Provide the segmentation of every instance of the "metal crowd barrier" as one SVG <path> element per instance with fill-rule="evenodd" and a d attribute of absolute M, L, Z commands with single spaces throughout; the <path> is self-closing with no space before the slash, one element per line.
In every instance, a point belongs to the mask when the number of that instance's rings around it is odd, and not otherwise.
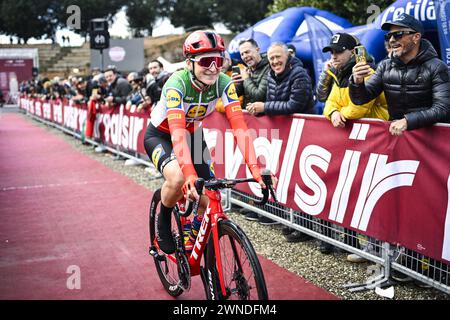
<path fill-rule="evenodd" d="M 344 250 L 361 256 L 377 264 L 380 268 L 372 267 L 373 274 L 363 283 L 350 283 L 343 286 L 351 291 L 371 290 L 377 287 L 384 287 L 396 284 L 396 282 L 391 280 L 391 270 L 397 270 L 412 278 L 427 284 L 450 295 L 450 265 L 435 260 L 403 247 L 392 245 L 332 223 L 294 210 L 279 204 L 269 203 L 264 206 L 253 205 L 256 198 L 247 193 L 234 189 L 227 195 L 231 198 L 223 202 L 237 205 L 253 211 L 313 237 L 319 240 L 324 241 Z"/>
<path fill-rule="evenodd" d="M 406 248 L 389 244 L 342 227 L 332 223 L 292 209 L 279 204 L 269 203 L 263 206 L 254 205 L 256 198 L 242 191 L 228 189 L 222 192 L 222 204 L 225 211 L 230 210 L 233 204 L 253 211 L 313 237 L 319 240 L 327 242 L 338 248 L 363 257 L 377 264 L 379 269 L 373 268 L 373 276 L 369 277 L 365 283 L 350 283 L 343 286 L 352 291 L 371 290 L 377 287 L 384 287 L 394 284 L 390 278 L 391 270 L 396 270 L 450 295 L 450 265 L 437 261 Z M 133 159 L 146 166 L 154 167 L 152 162 L 147 158 L 140 158 L 139 154 L 130 154 L 110 146 L 104 146 L 109 152 L 129 159 Z M 72 130 L 28 113 L 35 120 L 63 131 L 78 139 L 82 138 L 80 134 Z M 83 140 L 92 145 L 99 146 L 98 142 L 87 138 Z M 154 179 L 162 178 L 159 176 Z"/>

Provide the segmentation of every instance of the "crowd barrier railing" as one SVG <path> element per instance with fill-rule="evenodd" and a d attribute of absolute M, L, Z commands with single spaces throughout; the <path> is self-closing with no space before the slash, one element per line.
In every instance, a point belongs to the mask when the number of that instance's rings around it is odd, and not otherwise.
<path fill-rule="evenodd" d="M 449 191 L 450 179 L 448 161 L 450 153 L 447 141 L 450 137 L 450 126 L 442 124 L 408 133 L 404 139 L 397 139 L 383 133 L 387 126 L 384 122 L 364 119 L 347 124 L 347 131 L 334 129 L 322 116 L 295 115 L 288 117 L 272 119 L 247 117 L 248 127 L 255 130 L 255 147 L 258 155 L 266 159 L 266 167 L 279 174 L 280 179 L 277 194 L 281 200 L 279 204 L 269 203 L 262 207 L 255 206 L 253 202 L 258 193 L 252 185 L 239 189 L 228 190 L 222 194 L 224 209 L 229 211 L 233 204 L 246 208 L 346 251 L 359 255 L 377 264 L 371 269 L 373 273 L 363 284 L 350 283 L 345 285 L 351 292 L 396 284 L 390 280 L 391 270 L 397 270 L 450 295 L 450 236 Z M 105 144 L 110 152 L 139 160 L 144 165 L 153 166 L 152 162 L 145 154 L 143 147 L 143 138 L 150 116 L 126 110 L 122 106 L 113 110 L 99 111 L 95 119 L 94 137 L 83 137 L 82 131 L 88 118 L 86 106 L 73 104 L 67 101 L 48 103 L 21 97 L 20 108 L 33 117 L 94 145 Z M 231 141 L 221 114 L 204 123 L 205 138 L 214 157 L 216 175 L 229 177 L 249 175 L 242 164 L 242 157 Z M 390 181 L 387 189 L 396 191 L 376 198 L 377 203 L 364 202 L 364 197 L 369 198 L 377 192 L 377 187 L 390 179 L 399 167 L 403 168 L 395 179 Z M 418 228 L 406 217 L 412 217 L 427 233 L 430 228 L 442 236 L 439 238 L 413 234 Z M 311 197 L 328 190 L 326 198 Z M 366 181 L 376 181 L 378 184 L 365 186 Z M 317 211 L 317 203 L 323 200 L 321 211 Z M 361 200 L 366 208 L 358 213 Z M 395 221 L 394 232 L 386 232 Z M 427 219 L 422 221 L 424 215 L 432 218 L 428 226 Z M 425 207 L 429 209 L 420 213 L 423 207 L 421 201 L 426 202 Z M 314 189 L 322 180 L 323 188 Z M 334 173 L 329 179 L 323 172 Z M 414 198 L 414 192 L 420 194 L 420 199 Z M 294 172 L 297 165 L 301 174 Z M 350 197 L 358 191 L 360 196 Z M 435 147 L 430 146 L 429 141 L 433 141 Z M 287 156 L 292 163 L 284 161 Z M 372 212 L 364 211 L 369 206 Z M 276 131 L 267 133 L 272 127 Z M 383 169 L 388 171 L 383 177 Z M 307 150 L 312 152 L 304 156 Z M 357 172 L 364 165 L 365 169 Z"/>

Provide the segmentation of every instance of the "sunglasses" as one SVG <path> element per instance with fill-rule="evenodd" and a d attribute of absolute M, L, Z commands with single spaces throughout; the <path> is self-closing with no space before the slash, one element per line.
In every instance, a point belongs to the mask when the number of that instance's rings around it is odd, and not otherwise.
<path fill-rule="evenodd" d="M 385 41 L 388 41 L 392 38 L 390 37 L 394 37 L 395 40 L 399 40 L 400 39 L 404 36 L 406 35 L 418 33 L 415 31 L 396 31 L 394 32 L 390 32 L 386 34 L 385 33 L 384 39 L 385 37 Z"/>
<path fill-rule="evenodd" d="M 213 63 L 215 64 L 216 68 L 221 68 L 223 65 L 224 58 L 223 57 L 213 56 L 211 57 L 202 57 L 198 59 L 191 59 L 191 61 L 195 61 L 196 62 L 202 67 L 207 69 L 211 68 Z"/>

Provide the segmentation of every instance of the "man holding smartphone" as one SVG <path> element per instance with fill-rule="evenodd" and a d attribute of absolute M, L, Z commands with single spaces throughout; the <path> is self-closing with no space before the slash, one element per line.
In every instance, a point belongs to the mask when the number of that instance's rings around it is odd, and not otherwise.
<path fill-rule="evenodd" d="M 365 79 L 371 68 L 365 63 L 359 63 L 354 66 L 353 73 L 349 88 L 351 100 L 357 104 L 363 104 L 377 96 L 384 91 L 388 104 L 391 123 L 389 129 L 391 135 L 400 136 L 406 130 L 412 130 L 432 125 L 438 122 L 450 122 L 450 80 L 449 72 L 445 63 L 439 59 L 436 51 L 428 40 L 422 38 L 424 31 L 422 23 L 410 15 L 402 13 L 398 18 L 384 23 L 381 28 L 387 32 L 385 38 L 391 49 L 391 54 L 389 58 L 382 61 L 378 66 L 376 72 L 369 80 Z"/>
<path fill-rule="evenodd" d="M 338 33 L 333 35 L 328 46 L 323 48 L 322 52 L 331 52 L 331 65 L 334 67 L 325 71 L 333 80 L 332 88 L 325 105 L 324 114 L 332 123 L 334 127 L 340 128 L 344 127 L 347 119 L 374 118 L 388 120 L 387 107 L 385 97 L 382 93 L 373 99 L 364 104 L 358 105 L 354 104 L 350 99 L 348 86 L 350 77 L 352 73 L 352 69 L 355 65 L 357 59 L 361 61 L 366 61 L 370 67 L 371 72 L 367 76 L 374 73 L 375 66 L 372 57 L 366 53 L 364 47 L 358 46 L 359 42 L 354 36 L 346 33 Z M 357 48 L 358 52 L 354 49 Z"/>
<path fill-rule="evenodd" d="M 240 73 L 232 73 L 232 80 L 236 87 L 238 96 L 244 96 L 243 110 L 249 104 L 258 101 L 266 101 L 267 83 L 267 76 L 270 69 L 268 60 L 266 56 L 261 55 L 259 46 L 254 39 L 248 39 L 240 41 L 239 45 L 239 49 L 242 60 L 248 68 L 240 70 Z"/>

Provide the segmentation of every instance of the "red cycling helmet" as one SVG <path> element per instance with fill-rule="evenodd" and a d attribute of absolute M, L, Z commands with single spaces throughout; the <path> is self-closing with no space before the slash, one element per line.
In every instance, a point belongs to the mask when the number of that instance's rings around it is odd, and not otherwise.
<path fill-rule="evenodd" d="M 186 57 L 192 56 L 204 53 L 215 52 L 225 52 L 225 47 L 223 39 L 216 33 L 211 31 L 195 31 L 187 37 L 183 45 L 183 55 Z"/>

